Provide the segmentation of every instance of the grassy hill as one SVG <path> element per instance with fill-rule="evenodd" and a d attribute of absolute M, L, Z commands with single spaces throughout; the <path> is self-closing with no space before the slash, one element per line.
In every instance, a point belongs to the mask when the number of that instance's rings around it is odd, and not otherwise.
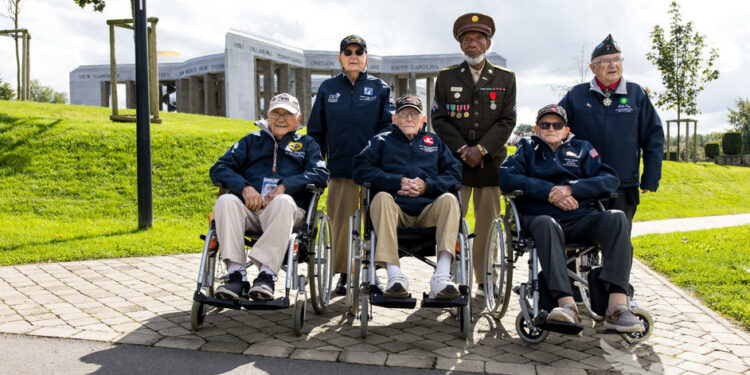
<path fill-rule="evenodd" d="M 208 169 L 226 149 L 245 134 L 256 129 L 247 121 L 196 115 L 163 113 L 163 124 L 152 124 L 152 141 L 154 228 L 148 231 L 137 231 L 135 123 L 111 123 L 108 108 L 0 101 L 0 224 L 4 229 L 0 234 L 0 265 L 47 261 L 58 261 L 199 251 L 201 244 L 197 236 L 205 230 L 216 191 L 208 178 Z M 662 185 L 658 193 L 644 197 L 637 219 L 648 219 L 744 212 L 750 212 L 750 168 L 718 166 L 706 163 L 692 164 L 666 162 Z"/>

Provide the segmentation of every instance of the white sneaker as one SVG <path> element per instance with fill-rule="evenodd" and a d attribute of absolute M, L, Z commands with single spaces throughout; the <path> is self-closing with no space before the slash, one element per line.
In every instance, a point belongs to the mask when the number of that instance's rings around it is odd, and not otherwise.
<path fill-rule="evenodd" d="M 408 280 L 403 274 L 399 274 L 395 275 L 388 280 L 384 294 L 385 296 L 395 298 L 403 298 L 408 297 Z"/>
<path fill-rule="evenodd" d="M 449 274 L 439 274 L 435 273 L 432 277 L 430 281 L 431 290 L 429 296 L 430 298 L 445 299 L 452 299 L 457 298 L 460 294 L 457 286 L 451 279 Z"/>
<path fill-rule="evenodd" d="M 581 323 L 581 319 L 576 307 L 575 304 L 568 303 L 561 307 L 555 307 L 548 315 L 547 319 L 552 320 L 570 323 L 579 324 Z"/>

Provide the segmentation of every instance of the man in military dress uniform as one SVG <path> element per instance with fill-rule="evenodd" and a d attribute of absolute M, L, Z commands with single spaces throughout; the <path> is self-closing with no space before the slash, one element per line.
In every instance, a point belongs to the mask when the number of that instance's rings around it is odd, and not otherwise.
<path fill-rule="evenodd" d="M 461 16 L 454 22 L 453 33 L 465 56 L 465 61 L 460 64 L 446 67 L 438 75 L 435 90 L 435 100 L 432 107 L 432 125 L 436 133 L 462 163 L 462 203 L 465 215 L 468 208 L 469 197 L 473 195 L 476 236 L 473 243 L 473 261 L 474 273 L 479 284 L 477 294 L 483 293 L 484 249 L 489 226 L 492 219 L 500 214 L 499 166 L 508 154 L 505 145 L 515 125 L 516 86 L 514 73 L 502 67 L 494 65 L 484 56 L 491 46 L 491 39 L 496 29 L 492 17 L 478 13 L 469 13 Z"/>
<path fill-rule="evenodd" d="M 567 112 L 571 131 L 579 138 L 590 142 L 602 155 L 602 162 L 612 167 L 616 172 L 621 182 L 617 191 L 618 198 L 610 202 L 609 209 L 623 210 L 631 223 L 640 200 L 639 193 L 655 192 L 658 188 L 661 172 L 664 135 L 660 119 L 646 92 L 637 83 L 629 82 L 622 78 L 623 60 L 620 48 L 610 34 L 592 51 L 590 68 L 595 76 L 590 82 L 580 84 L 572 88 L 559 103 Z M 644 173 L 639 177 L 641 154 L 643 157 Z"/>

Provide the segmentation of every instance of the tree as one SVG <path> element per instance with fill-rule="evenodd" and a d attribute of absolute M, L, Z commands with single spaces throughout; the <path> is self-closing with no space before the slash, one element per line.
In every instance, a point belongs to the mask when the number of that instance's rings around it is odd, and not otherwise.
<path fill-rule="evenodd" d="M 60 92 L 55 91 L 54 89 L 48 86 L 43 85 L 37 80 L 30 80 L 30 100 L 37 102 L 56 103 L 63 104 L 67 103 L 67 94 Z"/>
<path fill-rule="evenodd" d="M 750 152 L 750 99 L 742 99 L 740 96 L 736 101 L 737 110 L 733 110 L 732 108 L 728 108 L 729 112 L 728 117 L 735 130 L 742 133 L 743 139 L 743 143 L 745 152 Z"/>
<path fill-rule="evenodd" d="M 513 134 L 518 136 L 519 137 L 526 137 L 532 135 L 534 126 L 529 124 L 517 124 L 513 131 Z"/>
<path fill-rule="evenodd" d="M 94 10 L 95 11 L 102 12 L 106 4 L 105 5 L 105 0 L 74 0 L 74 2 L 80 6 L 82 8 L 84 8 L 87 4 L 91 4 Z"/>
<path fill-rule="evenodd" d="M 697 95 L 704 89 L 703 84 L 719 78 L 719 70 L 713 69 L 714 63 L 719 53 L 715 47 L 709 51 L 707 58 L 702 57 L 705 46 L 705 37 L 694 31 L 692 21 L 683 24 L 679 6 L 676 1 L 672 1 L 668 13 L 673 17 L 670 24 L 669 37 L 665 34 L 665 30 L 657 24 L 651 33 L 652 41 L 652 51 L 647 54 L 648 60 L 657 66 L 660 71 L 665 91 L 655 93 L 658 99 L 656 105 L 665 109 L 675 109 L 677 113 L 677 120 L 679 125 L 681 113 L 689 115 L 695 115 L 700 113 L 696 103 Z"/>
<path fill-rule="evenodd" d="M 14 29 L 19 29 L 19 16 L 21 8 L 21 0 L 7 0 L 8 17 L 10 18 L 14 25 Z M 13 33 L 13 37 L 15 45 L 15 50 L 17 69 L 17 80 L 18 98 L 20 101 L 21 89 L 21 67 L 19 54 L 18 33 Z"/>
<path fill-rule="evenodd" d="M 15 95 L 14 91 L 8 82 L 3 82 L 1 78 L 0 81 L 0 100 L 12 100 Z"/>

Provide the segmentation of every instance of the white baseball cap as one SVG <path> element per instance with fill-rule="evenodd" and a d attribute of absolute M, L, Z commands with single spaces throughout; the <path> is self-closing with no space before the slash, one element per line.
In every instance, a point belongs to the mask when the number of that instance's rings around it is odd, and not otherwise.
<path fill-rule="evenodd" d="M 287 93 L 282 93 L 273 97 L 270 102 L 269 111 L 270 112 L 277 108 L 282 108 L 286 110 L 295 115 L 300 113 L 300 109 L 299 102 L 295 97 Z"/>

